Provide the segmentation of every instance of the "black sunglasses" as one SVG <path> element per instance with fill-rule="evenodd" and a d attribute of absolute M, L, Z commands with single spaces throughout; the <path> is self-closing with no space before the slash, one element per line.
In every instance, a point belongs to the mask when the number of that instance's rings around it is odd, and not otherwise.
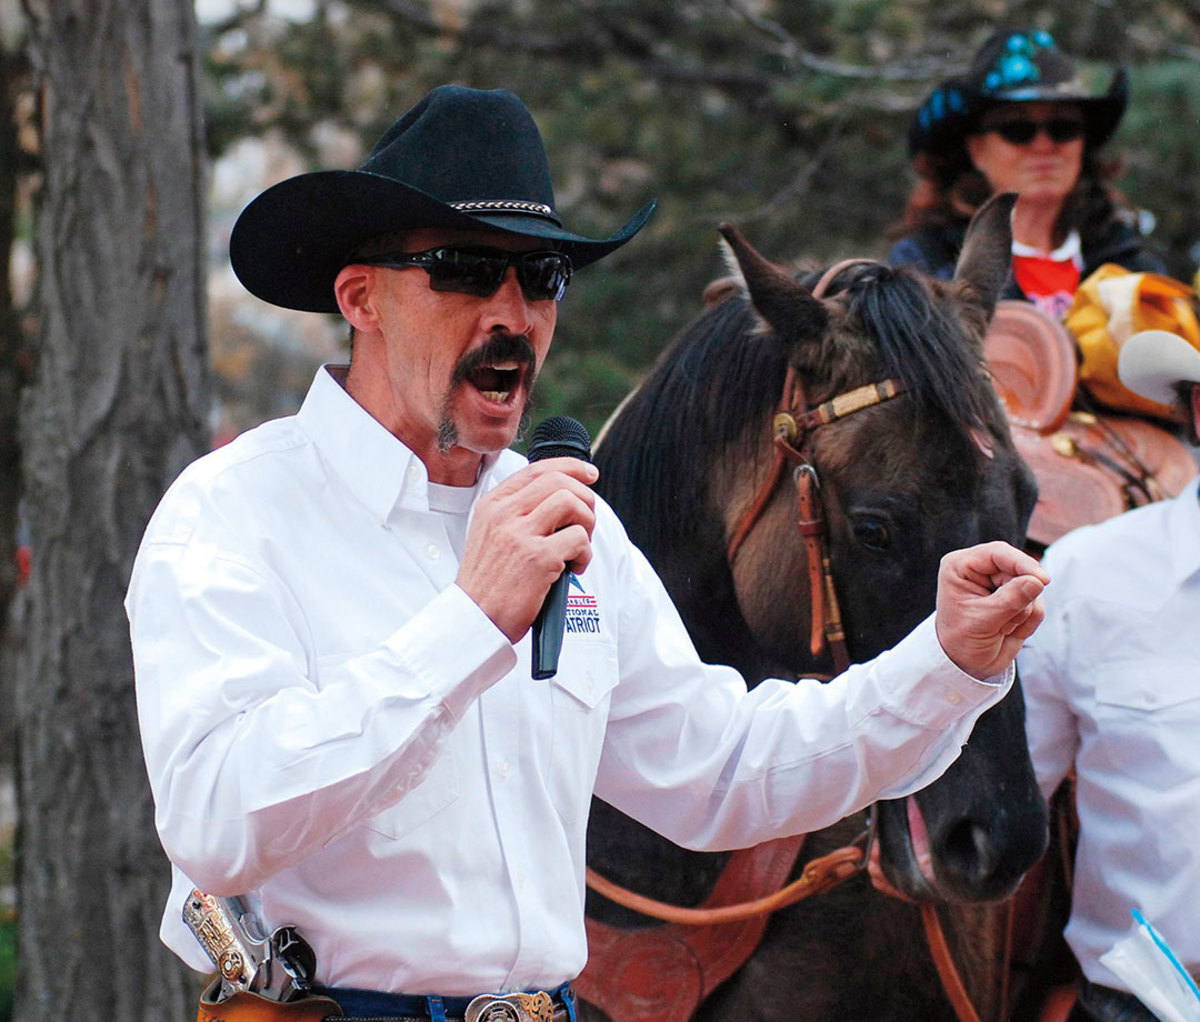
<path fill-rule="evenodd" d="M 413 253 L 387 253 L 358 261 L 365 264 L 393 268 L 419 267 L 429 273 L 431 290 L 456 292 L 482 297 L 490 297 L 500 288 L 509 267 L 514 267 L 522 291 L 528 301 L 561 300 L 573 273 L 572 261 L 565 253 L 549 250 L 516 253 L 498 249 L 444 247 Z"/>
<path fill-rule="evenodd" d="M 1085 129 L 1084 121 L 1076 118 L 1053 118 L 1043 121 L 1028 119 L 1014 119 L 999 121 L 983 128 L 984 132 L 996 132 L 1007 142 L 1017 145 L 1026 145 L 1033 141 L 1039 131 L 1044 130 L 1050 139 L 1057 144 L 1077 140 L 1083 136 Z"/>

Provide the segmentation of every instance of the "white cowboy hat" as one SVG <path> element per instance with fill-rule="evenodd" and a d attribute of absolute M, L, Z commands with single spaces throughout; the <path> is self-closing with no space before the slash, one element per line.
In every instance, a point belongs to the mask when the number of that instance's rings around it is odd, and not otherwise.
<path fill-rule="evenodd" d="M 1118 376 L 1126 387 L 1145 398 L 1169 405 L 1176 404 L 1175 384 L 1181 381 L 1200 382 L 1200 351 L 1180 335 L 1164 330 L 1152 329 L 1134 334 L 1121 346 L 1118 359 Z"/>

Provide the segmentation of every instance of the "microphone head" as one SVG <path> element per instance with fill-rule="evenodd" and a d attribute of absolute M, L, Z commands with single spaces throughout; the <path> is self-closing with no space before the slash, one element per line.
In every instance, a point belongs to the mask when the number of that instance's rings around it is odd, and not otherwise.
<path fill-rule="evenodd" d="M 586 428 L 579 422 L 571 417 L 559 415 L 544 420 L 536 426 L 531 435 L 527 457 L 531 463 L 549 458 L 560 457 L 573 457 L 591 462 L 590 438 Z"/>

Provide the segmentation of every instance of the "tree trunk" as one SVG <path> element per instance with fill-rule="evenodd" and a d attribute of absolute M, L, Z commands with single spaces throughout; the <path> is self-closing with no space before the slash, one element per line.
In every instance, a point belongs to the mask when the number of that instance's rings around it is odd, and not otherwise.
<path fill-rule="evenodd" d="M 118 1019 L 163 1022 L 194 1017 L 197 982 L 158 941 L 157 930 L 168 883 L 167 863 L 157 839 L 138 733 L 128 632 L 121 602 L 145 522 L 167 483 L 205 447 L 209 384 L 204 327 L 204 153 L 198 85 L 197 31 L 191 0 L 25 0 L 31 61 L 40 99 L 42 178 L 36 240 L 40 316 L 34 377 L 20 408 L 24 477 L 33 548 L 33 574 L 12 615 L 22 630 L 16 660 L 18 735 L 18 981 L 15 1022 Z"/>
<path fill-rule="evenodd" d="M 24 78 L 24 57 L 9 48 L 8 38 L 0 41 L 0 783 L 7 783 L 12 765 L 12 750 L 15 740 L 13 688 L 10 672 L 5 669 L 4 646 L 8 608 L 18 583 L 18 508 L 20 500 L 20 454 L 17 412 L 20 392 L 27 376 L 28 358 L 10 284 L 11 254 L 16 225 L 16 196 L 19 167 L 22 162 L 13 99 Z"/>

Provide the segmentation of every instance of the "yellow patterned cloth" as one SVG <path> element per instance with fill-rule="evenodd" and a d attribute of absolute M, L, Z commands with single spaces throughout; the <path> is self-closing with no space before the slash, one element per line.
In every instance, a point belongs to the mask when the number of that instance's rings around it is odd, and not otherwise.
<path fill-rule="evenodd" d="M 1117 365 L 1119 348 L 1133 334 L 1146 329 L 1160 329 L 1177 333 L 1200 351 L 1200 322 L 1197 317 L 1196 291 L 1187 284 L 1164 275 L 1147 272 L 1132 272 L 1115 264 L 1104 264 L 1080 284 L 1064 322 L 1075 338 L 1081 354 L 1078 380 L 1096 401 L 1111 409 L 1164 419 L 1174 419 L 1171 407 L 1144 398 L 1129 390 L 1118 380 Z"/>

